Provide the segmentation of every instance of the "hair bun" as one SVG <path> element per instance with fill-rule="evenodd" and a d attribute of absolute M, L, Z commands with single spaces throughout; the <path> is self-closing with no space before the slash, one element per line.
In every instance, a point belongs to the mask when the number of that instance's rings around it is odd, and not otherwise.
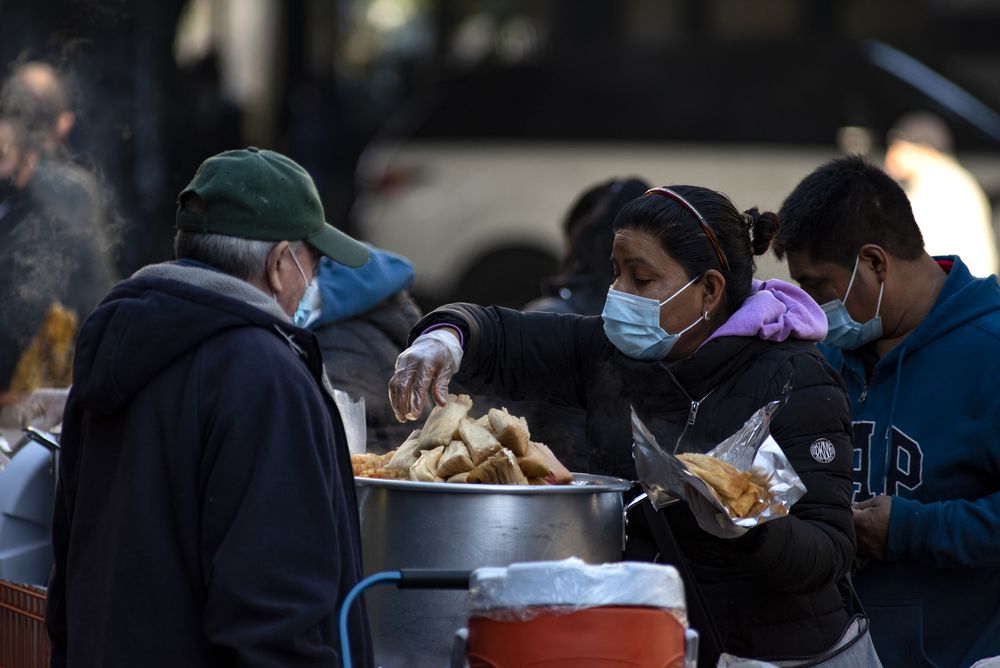
<path fill-rule="evenodd" d="M 754 206 L 742 214 L 743 219 L 746 226 L 751 243 L 752 250 L 754 255 L 763 255 L 770 247 L 772 241 L 776 235 L 780 224 L 778 215 L 769 211 L 761 212 Z"/>

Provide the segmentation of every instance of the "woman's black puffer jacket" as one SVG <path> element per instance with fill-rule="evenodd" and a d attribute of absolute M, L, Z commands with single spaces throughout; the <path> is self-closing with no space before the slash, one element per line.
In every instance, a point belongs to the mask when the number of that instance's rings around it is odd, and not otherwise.
<path fill-rule="evenodd" d="M 794 340 L 779 343 L 746 337 L 721 337 L 704 344 L 691 358 L 669 363 L 631 361 L 606 339 L 601 318 L 547 313 L 523 313 L 498 307 L 452 304 L 430 313 L 411 331 L 411 340 L 433 324 L 450 322 L 463 331 L 465 353 L 457 380 L 470 390 L 585 408 L 590 471 L 635 479 L 629 411 L 631 403 L 665 448 L 683 439 L 683 450 L 706 451 L 739 429 L 758 408 L 781 397 L 786 384 L 791 390 L 786 404 L 773 418 L 770 431 L 809 490 L 786 518 L 771 521 L 734 540 L 720 539 L 701 530 L 685 504 L 676 504 L 668 510 L 670 525 L 693 572 L 719 631 L 726 651 L 743 657 L 770 658 L 814 655 L 835 644 L 850 617 L 842 588 L 856 550 L 851 507 L 853 452 L 849 403 L 841 381 L 810 342 Z"/>

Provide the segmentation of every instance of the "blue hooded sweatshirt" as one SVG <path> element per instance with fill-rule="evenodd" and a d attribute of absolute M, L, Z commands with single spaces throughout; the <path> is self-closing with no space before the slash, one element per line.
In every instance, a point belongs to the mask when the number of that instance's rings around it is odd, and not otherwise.
<path fill-rule="evenodd" d="M 365 312 L 392 296 L 411 287 L 414 279 L 414 270 L 409 260 L 396 254 L 369 245 L 369 262 L 359 268 L 352 268 L 322 257 L 316 279 L 318 286 L 318 299 L 308 324 L 309 328 L 315 330 L 326 324 L 343 321 Z"/>
<path fill-rule="evenodd" d="M 1000 655 L 1000 367 L 1000 288 L 995 277 L 975 279 L 958 257 L 937 258 L 949 275 L 930 313 L 906 339 L 877 362 L 867 383 L 864 361 L 857 353 L 820 346 L 831 363 L 843 376 L 852 400 L 855 454 L 855 502 L 881 494 L 893 495 L 886 560 L 868 562 L 856 575 L 855 586 L 872 621 L 871 630 L 881 661 L 887 666 L 967 666 L 984 657 Z"/>

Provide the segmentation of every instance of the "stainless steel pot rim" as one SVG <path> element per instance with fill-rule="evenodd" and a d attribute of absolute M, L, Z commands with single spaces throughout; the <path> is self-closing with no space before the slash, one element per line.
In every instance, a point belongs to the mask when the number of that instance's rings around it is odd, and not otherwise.
<path fill-rule="evenodd" d="M 568 485 L 558 485 L 536 486 L 456 483 L 437 483 L 356 477 L 355 482 L 358 487 L 382 488 L 391 490 L 466 494 L 556 495 L 577 494 L 589 494 L 626 491 L 632 487 L 633 483 L 627 480 L 615 477 L 589 474 L 574 473 L 574 482 Z"/>

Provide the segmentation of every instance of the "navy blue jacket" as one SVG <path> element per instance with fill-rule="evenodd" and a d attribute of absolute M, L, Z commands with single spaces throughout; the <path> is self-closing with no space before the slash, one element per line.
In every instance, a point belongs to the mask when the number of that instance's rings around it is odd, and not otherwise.
<path fill-rule="evenodd" d="M 1000 288 L 995 277 L 977 280 L 957 257 L 947 258 L 954 263 L 930 313 L 904 341 L 877 362 L 868 380 L 861 354 L 820 347 L 846 382 L 853 408 L 855 464 L 855 501 L 879 494 L 893 494 L 886 561 L 868 563 L 855 577 L 856 588 L 872 620 L 872 636 L 885 666 L 967 666 L 979 659 L 1000 654 L 1000 350 Z"/>
<path fill-rule="evenodd" d="M 119 283 L 80 329 L 72 388 L 65 413 L 60 472 L 53 524 L 54 565 L 48 596 L 47 622 L 52 642 L 52 666 L 340 666 L 337 611 L 348 590 L 362 577 L 357 508 L 345 436 L 335 405 L 323 388 L 321 354 L 312 334 L 247 303 L 183 282 L 145 276 Z M 354 665 L 371 666 L 368 628 L 360 604 L 350 618 Z"/>

